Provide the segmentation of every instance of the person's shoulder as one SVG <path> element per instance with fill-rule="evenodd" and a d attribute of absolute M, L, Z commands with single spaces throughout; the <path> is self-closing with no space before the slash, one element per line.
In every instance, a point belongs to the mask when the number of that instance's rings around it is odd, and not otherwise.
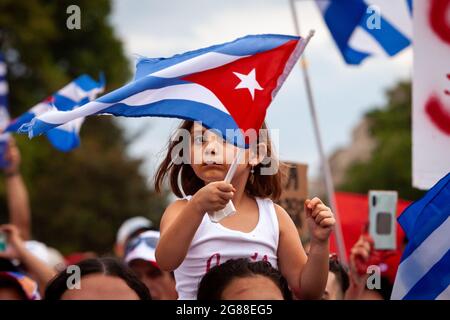
<path fill-rule="evenodd" d="M 189 201 L 186 199 L 178 199 L 168 205 L 163 214 L 161 220 L 160 225 L 160 229 L 163 230 L 166 225 L 175 219 L 178 215 L 185 207 L 188 203 Z"/>
<path fill-rule="evenodd" d="M 182 198 L 184 199 L 178 199 L 169 204 L 166 209 L 165 212 L 170 212 L 182 210 L 188 203 L 190 201 L 186 198 Z"/>
<path fill-rule="evenodd" d="M 273 203 L 275 211 L 279 224 L 280 230 L 284 229 L 287 225 L 293 223 L 293 222 L 290 216 L 285 209 L 281 206 L 275 203 Z"/>
<path fill-rule="evenodd" d="M 274 202 L 273 204 L 275 209 L 275 211 L 278 217 L 279 216 L 287 216 L 289 217 L 288 213 L 286 211 L 283 207 L 278 204 Z"/>

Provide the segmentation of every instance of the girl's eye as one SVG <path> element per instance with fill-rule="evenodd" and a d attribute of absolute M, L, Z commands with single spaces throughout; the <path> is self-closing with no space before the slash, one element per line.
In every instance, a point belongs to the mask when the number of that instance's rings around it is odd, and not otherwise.
<path fill-rule="evenodd" d="M 194 144 L 201 144 L 205 141 L 204 140 L 202 135 L 197 135 L 199 136 L 194 137 Z"/>

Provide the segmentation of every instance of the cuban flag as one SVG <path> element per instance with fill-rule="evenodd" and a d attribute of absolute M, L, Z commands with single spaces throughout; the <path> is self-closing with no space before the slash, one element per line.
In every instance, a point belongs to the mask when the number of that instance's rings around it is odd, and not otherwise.
<path fill-rule="evenodd" d="M 445 299 L 450 299 L 450 172 L 427 192 L 423 198 L 413 203 L 403 212 L 398 221 L 404 230 L 409 242 L 403 254 L 396 278 L 391 298 L 396 300 L 403 299 L 418 299 L 422 300 Z"/>
<path fill-rule="evenodd" d="M 330 31 L 346 63 L 354 65 L 360 64 L 364 59 L 372 55 L 393 56 L 410 45 L 412 37 L 412 0 L 316 0 L 316 3 L 319 8 Z M 379 29 L 377 27 L 379 21 Z"/>
<path fill-rule="evenodd" d="M 265 118 L 266 110 L 302 53 L 309 39 L 284 35 L 250 35 L 230 42 L 176 55 L 170 58 L 139 59 L 134 81 L 79 108 L 67 112 L 51 111 L 35 118 L 30 124 L 23 128 L 31 137 L 41 134 L 52 128 L 81 117 L 96 114 L 111 114 L 116 116 L 135 117 L 147 116 L 170 117 L 198 121 L 208 128 L 217 130 L 224 138 L 230 141 L 227 131 L 245 132 L 249 129 L 259 130 Z M 234 134 L 232 142 L 244 148 L 247 144 L 244 135 Z"/>
<path fill-rule="evenodd" d="M 7 66 L 2 53 L 0 53 L 0 132 L 7 126 L 10 120 L 8 108 L 8 91 L 9 93 L 7 78 L 6 80 L 7 70 Z M 8 145 L 9 137 L 9 133 L 1 133 L 0 136 L 0 168 L 4 168 L 7 164 L 5 157 L 5 153 Z"/>
<path fill-rule="evenodd" d="M 103 92 L 105 86 L 105 82 L 102 74 L 99 83 L 87 75 L 81 75 L 54 94 L 31 108 L 31 109 L 12 121 L 5 130 L 7 132 L 17 132 L 21 126 L 33 120 L 34 118 L 52 110 L 70 111 L 95 99 L 97 95 Z M 84 121 L 84 117 L 80 117 L 46 132 L 47 137 L 53 146 L 60 151 L 69 151 L 80 145 L 79 132 Z"/>

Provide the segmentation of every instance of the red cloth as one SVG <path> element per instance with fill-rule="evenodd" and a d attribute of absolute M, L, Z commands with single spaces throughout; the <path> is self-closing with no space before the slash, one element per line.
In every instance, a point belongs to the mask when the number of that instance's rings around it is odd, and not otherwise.
<path fill-rule="evenodd" d="M 368 194 L 361 194 L 341 192 L 337 192 L 335 195 L 346 249 L 348 258 L 351 249 L 363 232 L 365 227 L 369 220 Z M 401 255 L 399 250 L 397 254 L 381 255 L 384 257 L 380 263 L 382 270 L 382 274 L 385 274 L 392 282 L 395 275 Z M 399 199 L 397 206 L 397 217 L 401 214 L 406 207 L 412 203 L 409 201 Z M 405 235 L 399 224 L 397 222 L 397 248 L 400 249 Z M 338 252 L 334 234 L 332 234 L 330 244 L 330 252 Z"/>
<path fill-rule="evenodd" d="M 64 257 L 65 259 L 66 265 L 73 265 L 77 264 L 82 261 L 88 259 L 92 258 L 96 258 L 96 254 L 92 252 L 74 252 Z"/>

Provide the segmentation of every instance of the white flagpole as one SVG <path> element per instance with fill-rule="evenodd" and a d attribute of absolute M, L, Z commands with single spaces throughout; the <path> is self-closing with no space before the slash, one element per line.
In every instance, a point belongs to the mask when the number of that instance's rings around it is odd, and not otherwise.
<path fill-rule="evenodd" d="M 307 65 L 305 61 L 305 53 L 303 53 L 301 59 L 303 68 L 302 68 L 308 102 L 312 120 L 317 145 L 320 157 L 321 165 L 324 175 L 324 181 L 329 202 L 335 216 L 336 222 L 335 233 L 339 256 L 343 264 L 348 265 L 346 253 L 346 249 L 344 240 L 337 205 L 336 206 L 335 192 L 330 167 L 323 148 L 322 140 L 317 117 L 316 111 Z M 297 13 L 296 13 L 294 0 L 289 0 L 296 33 L 300 37 L 300 30 Z"/>

